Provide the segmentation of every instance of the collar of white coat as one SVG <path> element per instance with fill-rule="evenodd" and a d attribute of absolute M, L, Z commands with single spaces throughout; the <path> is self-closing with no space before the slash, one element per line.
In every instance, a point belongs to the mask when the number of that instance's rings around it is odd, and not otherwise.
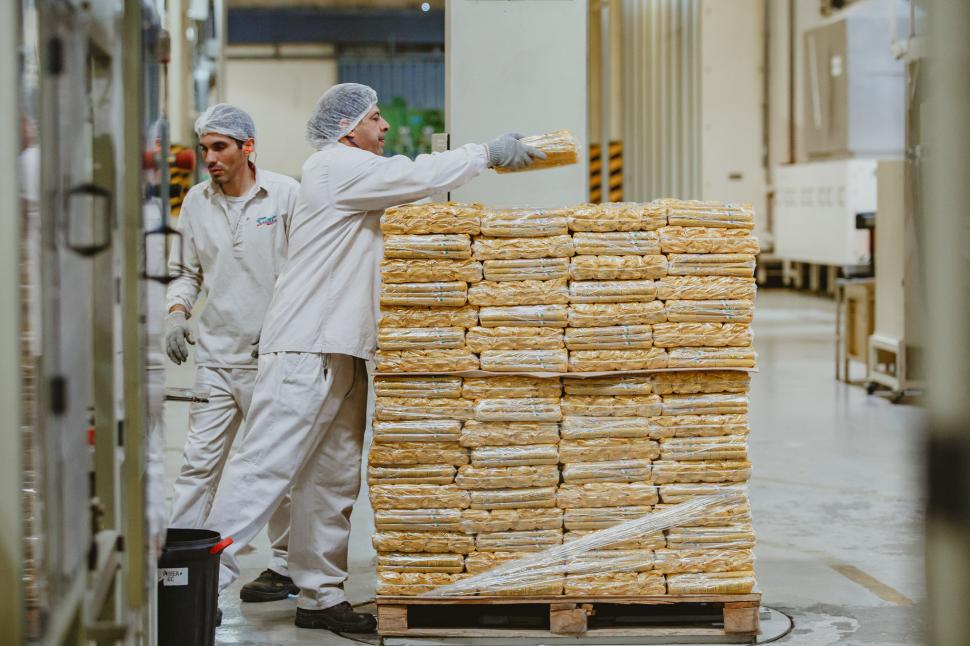
<path fill-rule="evenodd" d="M 252 197 L 259 191 L 269 192 L 269 184 L 267 174 L 250 162 L 255 171 L 255 181 L 254 186 L 247 195 Z M 221 195 L 225 197 L 221 190 L 214 184 L 211 179 L 203 183 L 203 192 L 206 198 L 210 199 L 217 195 Z"/>

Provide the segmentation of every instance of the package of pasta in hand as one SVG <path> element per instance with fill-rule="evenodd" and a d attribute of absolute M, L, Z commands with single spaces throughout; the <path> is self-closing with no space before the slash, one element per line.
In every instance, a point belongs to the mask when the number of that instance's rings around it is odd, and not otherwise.
<path fill-rule="evenodd" d="M 530 165 L 519 168 L 495 168 L 496 172 L 503 173 L 534 170 L 577 164 L 579 160 L 579 144 L 574 135 L 569 130 L 560 130 L 540 135 L 527 136 L 520 139 L 522 143 L 540 150 L 546 155 L 546 159 L 534 159 Z"/>

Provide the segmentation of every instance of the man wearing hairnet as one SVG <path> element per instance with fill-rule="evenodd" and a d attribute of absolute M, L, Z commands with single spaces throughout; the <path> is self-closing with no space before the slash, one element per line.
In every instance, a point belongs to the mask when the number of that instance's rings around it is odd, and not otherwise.
<path fill-rule="evenodd" d="M 368 382 L 365 360 L 372 360 L 376 346 L 380 262 L 383 254 L 380 217 L 385 209 L 458 188 L 491 166 L 521 167 L 545 155 L 519 141 L 520 135 L 504 135 L 486 145 L 469 144 L 452 151 L 418 156 L 414 161 L 402 156 L 383 158 L 383 140 L 389 124 L 379 114 L 376 91 L 366 86 L 348 83 L 332 86 L 321 98 L 307 125 L 307 139 L 316 150 L 303 165 L 300 198 L 290 225 L 288 254 L 263 325 L 258 377 L 242 446 L 232 460 L 205 526 L 237 541 L 223 553 L 219 588 L 223 589 L 238 576 L 237 550 L 253 538 L 292 485 L 290 572 L 300 590 L 295 625 L 349 632 L 370 632 L 376 628 L 373 616 L 354 612 L 344 593 L 352 506 L 358 495 Z"/>
<path fill-rule="evenodd" d="M 211 179 L 193 187 L 184 199 L 177 225 L 182 245 L 173 247 L 169 261 L 170 272 L 179 276 L 168 285 L 165 341 L 168 357 L 178 365 L 188 359 L 188 344 L 196 344 L 187 321 L 200 294 L 206 298 L 198 323 L 195 390 L 207 392 L 208 402 L 192 403 L 182 466 L 175 483 L 170 527 L 200 528 L 204 525 L 235 435 L 249 407 L 258 370 L 254 350 L 264 315 L 285 257 L 287 234 L 300 186 L 293 178 L 256 168 L 249 159 L 255 145 L 255 127 L 252 118 L 240 108 L 219 103 L 206 110 L 196 121 L 195 130 L 199 137 L 202 161 L 206 164 Z M 287 545 L 289 525 L 289 499 L 285 496 L 269 518 L 269 535 L 274 553 L 268 568 L 255 580 L 242 587 L 241 598 L 245 601 L 268 601 L 282 599 L 297 591 L 287 571 Z"/>

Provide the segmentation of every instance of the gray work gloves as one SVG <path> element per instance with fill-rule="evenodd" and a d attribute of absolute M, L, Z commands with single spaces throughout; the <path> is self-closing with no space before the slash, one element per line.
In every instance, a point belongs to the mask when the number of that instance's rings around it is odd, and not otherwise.
<path fill-rule="evenodd" d="M 167 355 L 174 363 L 180 364 L 188 359 L 188 344 L 195 344 L 190 327 L 187 321 L 186 313 L 179 309 L 168 314 L 165 319 L 165 340 Z"/>
<path fill-rule="evenodd" d="M 517 133 L 508 133 L 497 138 L 487 144 L 488 156 L 488 164 L 490 168 L 500 167 L 518 169 L 532 164 L 534 159 L 546 159 L 546 154 L 540 150 L 519 141 L 524 135 Z"/>

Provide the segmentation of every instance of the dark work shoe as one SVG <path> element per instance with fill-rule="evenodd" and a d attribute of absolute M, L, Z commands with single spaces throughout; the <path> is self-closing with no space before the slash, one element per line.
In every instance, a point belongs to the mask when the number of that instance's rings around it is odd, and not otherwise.
<path fill-rule="evenodd" d="M 286 599 L 291 594 L 298 594 L 299 590 L 290 577 L 284 576 L 270 569 L 266 569 L 254 580 L 244 585 L 240 591 L 240 599 L 245 602 L 266 602 Z"/>
<path fill-rule="evenodd" d="M 220 627 L 222 623 L 223 617 L 223 613 L 221 609 L 222 608 L 217 608 L 216 617 L 216 621 L 215 623 L 216 627 Z"/>
<path fill-rule="evenodd" d="M 376 631 L 377 622 L 373 615 L 364 613 L 356 613 L 350 603 L 345 601 L 332 607 L 320 610 L 309 610 L 298 607 L 295 618 L 295 626 L 303 628 L 321 628 L 337 632 L 358 633 L 372 633 Z"/>

